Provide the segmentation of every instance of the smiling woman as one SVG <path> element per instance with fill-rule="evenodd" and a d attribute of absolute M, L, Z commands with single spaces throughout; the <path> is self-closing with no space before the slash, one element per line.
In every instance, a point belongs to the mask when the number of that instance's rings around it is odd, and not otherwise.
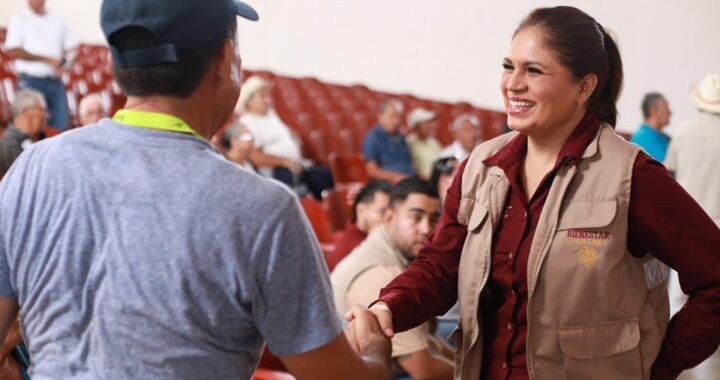
<path fill-rule="evenodd" d="M 512 132 L 481 144 L 461 166 L 445 199 L 443 215 L 413 264 L 382 291 L 379 301 L 371 308 L 383 327 L 403 331 L 437 315 L 442 315 L 458 300 L 461 309 L 457 333 L 456 374 L 462 379 L 673 379 L 684 369 L 694 366 L 712 353 L 720 339 L 720 257 L 710 248 L 720 244 L 720 229 L 668 174 L 662 166 L 615 134 L 616 105 L 623 79 L 622 63 L 615 41 L 593 17 L 573 7 L 539 8 L 528 15 L 518 27 L 504 61 L 500 86 Z M 676 269 L 690 300 L 669 324 L 665 264 Z M 680 226 L 671 221 L 683 214 L 689 222 Z"/>

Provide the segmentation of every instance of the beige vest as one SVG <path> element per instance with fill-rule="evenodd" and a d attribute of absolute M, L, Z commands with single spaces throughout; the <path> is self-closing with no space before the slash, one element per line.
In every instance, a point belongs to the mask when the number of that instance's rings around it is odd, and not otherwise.
<path fill-rule="evenodd" d="M 651 367 L 660 349 L 669 315 L 666 285 L 667 268 L 651 255 L 638 259 L 629 254 L 627 247 L 628 211 L 633 166 L 639 148 L 624 141 L 608 125 L 603 125 L 586 149 L 578 165 L 561 167 L 554 180 L 539 220 L 530 251 L 527 276 L 529 296 L 527 308 L 528 334 L 526 343 L 528 371 L 531 379 L 546 380 L 612 380 L 649 379 Z M 512 132 L 480 145 L 470 156 L 462 178 L 462 196 L 457 220 L 469 229 L 460 260 L 458 289 L 461 317 L 457 333 L 456 379 L 475 380 L 480 379 L 482 356 L 482 323 L 478 309 L 479 299 L 490 274 L 492 238 L 508 193 L 509 182 L 501 168 L 485 166 L 482 161 L 498 152 L 518 133 Z"/>

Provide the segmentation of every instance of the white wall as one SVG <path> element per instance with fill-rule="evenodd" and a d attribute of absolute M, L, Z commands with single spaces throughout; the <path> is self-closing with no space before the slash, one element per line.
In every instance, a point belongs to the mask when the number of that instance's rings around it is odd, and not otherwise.
<path fill-rule="evenodd" d="M 498 85 L 501 61 L 508 47 L 512 32 L 523 16 L 537 6 L 556 5 L 548 1 L 515 0 L 511 1 L 450 0 L 445 2 L 422 0 L 249 0 L 262 15 L 259 23 L 241 22 L 240 35 L 245 67 L 269 69 L 286 75 L 313 76 L 335 83 L 364 83 L 373 88 L 450 101 L 465 100 L 479 106 L 496 109 L 502 108 Z M 639 105 L 642 96 L 646 91 L 657 90 L 667 95 L 674 113 L 673 124 L 693 116 L 694 110 L 688 96 L 689 86 L 708 72 L 720 72 L 720 52 L 718 48 L 720 0 L 663 1 L 643 0 L 575 0 L 567 2 L 584 10 L 617 35 L 625 65 L 626 83 L 620 106 L 619 130 L 633 131 L 641 120 Z M 63 14 L 75 32 L 83 41 L 98 42 L 103 40 L 98 23 L 100 0 L 47 0 L 48 7 Z M 0 0 L 0 24 L 6 24 L 13 13 L 25 7 L 25 0 Z"/>

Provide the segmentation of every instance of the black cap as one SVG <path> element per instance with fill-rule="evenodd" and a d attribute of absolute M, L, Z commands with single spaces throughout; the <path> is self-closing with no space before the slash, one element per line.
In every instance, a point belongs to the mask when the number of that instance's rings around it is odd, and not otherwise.
<path fill-rule="evenodd" d="M 259 18 L 256 11 L 248 4 L 235 0 L 103 0 L 101 11 L 101 27 L 110 47 L 114 64 L 120 67 L 139 67 L 178 61 L 178 51 L 200 48 L 210 43 L 224 39 L 227 35 L 228 28 L 237 16 L 256 22 Z M 157 43 L 154 47 L 122 52 L 113 46 L 111 37 L 115 32 L 130 26 L 141 27 L 152 33 Z"/>

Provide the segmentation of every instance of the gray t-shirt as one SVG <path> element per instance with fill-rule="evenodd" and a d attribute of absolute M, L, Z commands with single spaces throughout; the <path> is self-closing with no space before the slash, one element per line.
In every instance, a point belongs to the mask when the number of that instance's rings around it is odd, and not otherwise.
<path fill-rule="evenodd" d="M 265 179 L 224 159 L 206 140 L 178 133 L 127 127 L 106 119 L 95 125 L 84 127 L 34 145 L 21 155 L 0 185 L 0 296 L 17 298 L 21 308 L 23 329 L 33 362 L 32 379 L 248 379 L 256 366 L 264 337 L 273 353 L 280 356 L 299 354 L 327 344 L 341 333 L 324 262 L 316 241 L 295 197 L 279 183 Z"/>

